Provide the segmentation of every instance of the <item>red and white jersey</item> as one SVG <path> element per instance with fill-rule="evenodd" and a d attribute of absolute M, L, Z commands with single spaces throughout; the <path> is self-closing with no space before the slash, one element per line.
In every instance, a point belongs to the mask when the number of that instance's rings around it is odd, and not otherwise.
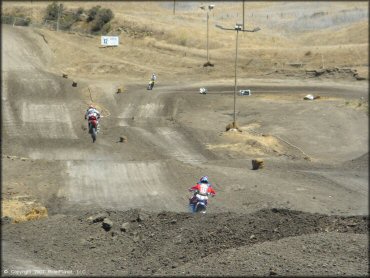
<path fill-rule="evenodd" d="M 215 191 L 210 184 L 204 183 L 197 183 L 197 184 L 189 189 L 192 191 L 197 191 L 202 195 L 209 195 L 207 194 L 215 195 L 216 193 Z"/>
<path fill-rule="evenodd" d="M 100 114 L 99 111 L 93 108 L 91 108 L 87 110 L 85 116 L 85 118 L 89 120 L 93 117 L 95 117 L 95 119 L 99 119 L 100 118 Z"/>

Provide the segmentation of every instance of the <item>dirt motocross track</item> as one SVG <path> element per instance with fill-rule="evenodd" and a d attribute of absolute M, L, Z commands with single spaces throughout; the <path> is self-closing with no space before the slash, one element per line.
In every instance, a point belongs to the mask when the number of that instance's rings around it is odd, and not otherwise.
<path fill-rule="evenodd" d="M 180 80 L 174 80 L 175 72 L 159 73 L 159 80 L 152 91 L 146 91 L 147 76 L 125 83 L 124 93 L 115 94 L 120 81 L 115 78 L 62 77 L 52 64 L 56 52 L 50 46 L 54 35 L 52 31 L 44 31 L 48 44 L 36 29 L 2 25 L 2 190 L 3 214 L 13 219 L 2 218 L 2 275 L 93 275 L 128 276 L 132 275 L 185 276 L 219 275 L 246 276 L 313 276 L 366 276 L 368 271 L 368 81 L 321 79 L 240 79 L 239 88 L 250 88 L 253 96 L 237 96 L 237 119 L 240 131 L 224 131 L 233 118 L 233 78 L 208 78 L 204 82 L 192 72 Z M 210 200 L 207 215 L 190 214 L 187 207 L 189 194 L 186 190 L 204 175 L 208 176 L 218 194 Z M 87 132 L 84 111 L 92 100 L 102 112 L 101 127 L 96 143 L 92 142 Z M 28 205 L 36 209 L 36 216 L 45 206 L 48 215 L 31 221 L 15 220 L 17 208 Z M 264 159 L 265 168 L 253 171 L 251 161 L 257 158 Z M 308 93 L 322 97 L 313 101 L 304 101 L 303 97 Z M 199 94 L 199 87 L 207 87 L 208 95 Z M 78 83 L 78 87 L 71 87 L 72 80 Z"/>

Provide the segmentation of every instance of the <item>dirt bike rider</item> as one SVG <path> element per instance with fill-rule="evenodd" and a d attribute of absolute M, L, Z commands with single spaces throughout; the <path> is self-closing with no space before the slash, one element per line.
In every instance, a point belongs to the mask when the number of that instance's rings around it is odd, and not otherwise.
<path fill-rule="evenodd" d="M 157 78 L 156 74 L 154 73 L 152 73 L 151 80 L 153 82 L 155 82 Z"/>
<path fill-rule="evenodd" d="M 196 204 L 198 200 L 205 200 L 205 204 L 207 205 L 208 201 L 208 195 L 211 195 L 212 197 L 216 195 L 216 193 L 212 186 L 209 182 L 207 176 L 203 176 L 196 185 L 190 188 L 189 191 L 194 192 L 194 193 L 193 197 L 189 199 L 189 204 L 192 209 L 193 212 Z"/>
<path fill-rule="evenodd" d="M 89 129 L 89 125 L 92 120 L 96 120 L 97 122 L 97 126 L 99 125 L 100 113 L 95 107 L 94 105 L 90 104 L 88 109 L 87 110 L 85 114 L 85 119 L 89 120 L 88 121 L 88 127 Z"/>
<path fill-rule="evenodd" d="M 154 86 L 155 82 L 157 78 L 156 74 L 154 73 L 153 72 L 151 78 L 147 87 L 147 90 L 152 90 Z"/>

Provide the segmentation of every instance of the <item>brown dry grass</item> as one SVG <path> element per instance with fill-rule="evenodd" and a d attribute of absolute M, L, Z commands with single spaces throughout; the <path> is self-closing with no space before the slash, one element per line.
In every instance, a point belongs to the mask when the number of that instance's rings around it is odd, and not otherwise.
<path fill-rule="evenodd" d="M 259 126 L 258 124 L 252 124 L 248 126 L 241 127 L 242 132 L 225 132 L 222 134 L 222 138 L 226 143 L 214 144 L 208 144 L 207 148 L 214 151 L 218 150 L 235 152 L 237 153 L 247 155 L 253 155 L 262 156 L 271 153 L 282 154 L 284 153 L 284 149 L 277 138 L 269 135 L 261 135 L 257 134 L 252 130 Z"/>
<path fill-rule="evenodd" d="M 214 27 L 216 23 L 228 27 L 233 27 L 235 23 L 241 21 L 242 2 L 216 2 L 216 8 L 210 13 L 209 24 L 209 53 L 211 61 L 216 65 L 213 69 L 202 69 L 206 56 L 206 13 L 198 8 L 201 3 L 194 2 L 194 6 L 186 10 L 178 8 L 174 16 L 171 7 L 172 2 L 160 2 L 151 1 L 145 2 L 135 1 L 112 2 L 108 1 L 94 2 L 72 1 L 74 2 L 62 2 L 69 10 L 82 7 L 86 10 L 96 5 L 112 9 L 115 15 L 111 25 L 114 31 L 123 26 L 130 26 L 135 32 L 144 33 L 149 30 L 153 35 L 135 38 L 125 33 L 120 34 L 121 45 L 117 48 L 99 49 L 100 40 L 98 36 L 93 38 L 85 37 L 74 34 L 42 30 L 55 54 L 54 67 L 55 72 L 65 71 L 67 74 L 94 77 L 122 76 L 123 79 L 146 80 L 154 69 L 160 77 L 179 75 L 187 77 L 212 74 L 215 78 L 228 78 L 233 76 L 235 45 L 235 32 L 227 32 Z M 246 2 L 246 27 L 259 26 L 263 29 L 256 33 L 241 33 L 239 40 L 238 62 L 240 78 L 261 75 L 277 70 L 293 70 L 316 69 L 322 67 L 353 67 L 359 70 L 362 76 L 366 76 L 368 69 L 368 22 L 365 20 L 334 29 L 330 28 L 308 32 L 290 33 L 268 27 L 264 13 L 272 13 L 283 5 L 278 2 Z M 35 20 L 40 21 L 49 2 L 23 2 L 12 1 L 3 3 L 3 13 L 18 9 Z M 356 8 L 367 9 L 367 3 L 356 2 L 330 3 L 323 2 L 321 6 L 323 11 L 338 12 L 342 10 Z M 304 63 L 304 68 L 292 69 L 288 63 Z M 261 16 L 250 17 L 253 13 Z"/>
<path fill-rule="evenodd" d="M 18 197 L 18 198 L 2 200 L 2 217 L 7 216 L 13 219 L 13 223 L 18 223 L 28 221 L 36 220 L 48 217 L 48 213 L 46 208 L 39 203 L 35 201 L 27 200 Z"/>

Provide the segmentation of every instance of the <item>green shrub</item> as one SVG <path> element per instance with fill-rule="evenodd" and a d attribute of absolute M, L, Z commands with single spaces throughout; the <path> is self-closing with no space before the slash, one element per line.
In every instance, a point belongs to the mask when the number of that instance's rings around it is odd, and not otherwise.
<path fill-rule="evenodd" d="M 177 40 L 178 44 L 182 46 L 186 46 L 188 42 L 188 40 L 186 34 L 182 33 L 177 37 Z"/>
<path fill-rule="evenodd" d="M 94 20 L 91 23 L 91 31 L 93 32 L 97 32 L 102 30 L 103 26 L 104 26 L 114 17 L 113 12 L 109 9 L 99 9 L 99 10 L 95 16 Z"/>
<path fill-rule="evenodd" d="M 105 23 L 107 23 L 114 17 L 113 12 L 109 9 L 103 9 L 99 10 L 99 11 L 97 15 L 97 19 L 98 18 Z"/>
<path fill-rule="evenodd" d="M 106 24 L 101 28 L 101 32 L 102 34 L 106 34 L 109 33 L 110 29 L 111 31 L 111 25 L 112 24 L 108 23 Z"/>
<path fill-rule="evenodd" d="M 98 5 L 98 6 L 93 7 L 89 10 L 87 16 L 88 14 L 87 22 L 89 22 L 93 21 L 98 13 L 99 9 L 100 11 L 101 6 Z"/>
<path fill-rule="evenodd" d="M 31 18 L 27 17 L 25 18 L 17 18 L 16 24 L 14 25 L 21 26 L 29 26 L 29 25 L 31 22 Z"/>
<path fill-rule="evenodd" d="M 65 30 L 69 30 L 73 24 L 77 21 L 76 14 L 74 13 L 66 13 L 65 15 L 64 13 L 60 19 L 60 29 Z"/>
<path fill-rule="evenodd" d="M 13 24 L 14 20 L 14 17 L 9 15 L 4 14 L 4 15 L 1 16 L 1 23 L 6 24 Z"/>
<path fill-rule="evenodd" d="M 52 2 L 54 3 L 49 4 L 46 9 L 46 14 L 44 18 L 46 20 L 57 20 L 58 18 L 58 13 L 63 14 L 63 4 L 60 4 L 60 5 L 56 2 Z"/>
<path fill-rule="evenodd" d="M 76 12 L 76 16 L 77 14 L 78 16 L 82 14 L 83 12 L 84 14 L 84 9 L 81 7 L 79 7 Z"/>
<path fill-rule="evenodd" d="M 11 24 L 15 23 L 16 26 L 29 26 L 29 25 L 31 22 L 31 18 L 29 17 L 27 17 L 23 14 L 15 14 L 17 15 L 9 14 L 4 14 L 1 18 L 1 23 L 6 24 Z"/>

